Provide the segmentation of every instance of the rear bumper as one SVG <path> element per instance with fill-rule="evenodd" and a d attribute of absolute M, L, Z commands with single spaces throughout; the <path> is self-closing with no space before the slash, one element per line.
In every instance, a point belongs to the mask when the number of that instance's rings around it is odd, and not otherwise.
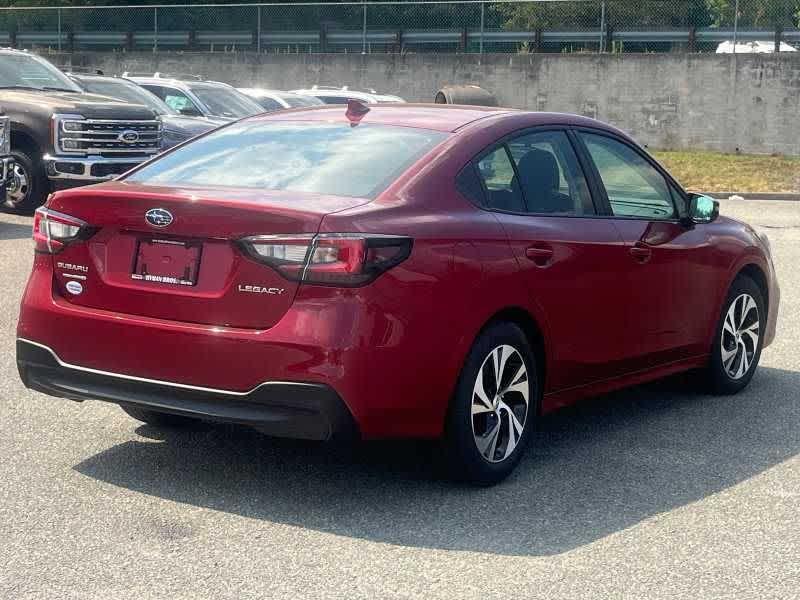
<path fill-rule="evenodd" d="M 249 392 L 264 382 L 294 382 L 320 384 L 334 390 L 356 422 L 360 437 L 367 439 L 390 438 L 434 438 L 441 435 L 444 417 L 463 356 L 462 349 L 453 350 L 449 338 L 438 333 L 439 312 L 426 310 L 429 304 L 417 302 L 418 310 L 409 312 L 407 297 L 396 293 L 398 282 L 388 274 L 368 287 L 349 290 L 301 285 L 289 310 L 269 329 L 250 329 L 163 319 L 82 306 L 64 297 L 53 274 L 59 258 L 38 253 L 22 300 L 16 337 L 47 346 L 65 363 L 108 373 L 210 389 Z M 98 284 L 92 264 L 82 283 L 85 290 Z M 443 364 L 441 356 L 456 357 Z"/>
<path fill-rule="evenodd" d="M 270 381 L 264 382 L 247 392 L 214 389 L 136 377 L 102 371 L 65 363 L 47 346 L 29 340 L 17 339 L 17 363 L 21 379 L 27 387 L 49 395 L 79 401 L 92 399 L 206 420 L 247 425 L 274 436 L 317 440 L 350 438 L 357 435 L 357 427 L 345 404 L 332 388 L 324 384 Z"/>
<path fill-rule="evenodd" d="M 53 156 L 48 154 L 43 157 L 46 172 L 49 179 L 54 182 L 61 182 L 77 184 L 83 184 L 96 183 L 110 180 L 133 168 L 142 162 L 151 158 L 156 155 L 131 158 L 78 157 Z"/>

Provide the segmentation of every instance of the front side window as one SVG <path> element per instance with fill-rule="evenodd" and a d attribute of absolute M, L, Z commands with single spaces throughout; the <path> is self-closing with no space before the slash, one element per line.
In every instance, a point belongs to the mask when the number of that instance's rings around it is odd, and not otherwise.
<path fill-rule="evenodd" d="M 581 132 L 580 135 L 599 173 L 610 203 L 613 214 L 616 216 L 654 220 L 666 220 L 676 218 L 675 208 L 667 181 L 656 168 L 630 146 L 606 136 Z"/>
<path fill-rule="evenodd" d="M 546 131 L 521 136 L 510 141 L 507 145 L 515 163 L 519 180 L 526 205 L 527 212 L 535 214 L 544 214 L 570 216 L 593 215 L 595 211 L 587 183 L 565 131 Z"/>
<path fill-rule="evenodd" d="M 152 85 L 144 85 L 143 87 L 160 98 L 172 109 L 177 112 L 188 110 L 196 111 L 198 115 L 203 113 L 192 100 L 184 93 L 178 89 Z"/>
<path fill-rule="evenodd" d="M 167 154 L 131 174 L 126 181 L 156 186 L 230 187 L 293 191 L 367 198 L 375 197 L 416 160 L 446 138 L 448 134 L 424 129 L 365 124 L 354 127 L 348 123 L 243 121 L 215 131 Z"/>
<path fill-rule="evenodd" d="M 525 212 L 525 205 L 519 183 L 516 176 L 515 170 L 505 146 L 501 146 L 478 161 L 477 168 L 485 188 L 485 201 L 487 208 L 512 212 Z"/>

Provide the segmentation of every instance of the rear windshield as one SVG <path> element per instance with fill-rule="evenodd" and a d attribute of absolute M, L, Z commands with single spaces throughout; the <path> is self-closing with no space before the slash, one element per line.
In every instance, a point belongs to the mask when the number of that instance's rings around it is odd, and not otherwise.
<path fill-rule="evenodd" d="M 187 186 L 243 187 L 270 190 L 283 190 L 368 198 L 376 196 L 417 159 L 446 137 L 445 133 L 422 129 L 366 124 L 352 126 L 348 123 L 274 122 L 244 121 L 222 128 L 176 149 L 128 176 L 127 181 L 148 185 Z"/>
<path fill-rule="evenodd" d="M 280 97 L 291 107 L 302 107 L 319 106 L 324 104 L 322 101 L 315 97 L 309 96 L 294 95 L 288 94 L 284 94 Z"/>
<path fill-rule="evenodd" d="M 213 115 L 232 118 L 241 118 L 257 114 L 263 112 L 258 104 L 246 96 L 233 89 L 221 87 L 199 86 L 190 87 L 196 95 L 208 108 Z"/>

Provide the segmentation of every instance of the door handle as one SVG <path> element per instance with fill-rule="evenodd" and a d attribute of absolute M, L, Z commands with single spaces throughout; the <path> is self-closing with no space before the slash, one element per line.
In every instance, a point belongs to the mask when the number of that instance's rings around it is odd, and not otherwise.
<path fill-rule="evenodd" d="M 551 265 L 554 254 L 554 252 L 552 248 L 541 246 L 531 246 L 526 249 L 526 257 L 533 261 L 538 267 L 545 267 Z"/>
<path fill-rule="evenodd" d="M 638 242 L 635 246 L 631 247 L 629 251 L 631 255 L 637 262 L 642 263 L 646 263 L 651 259 L 652 255 L 652 250 L 646 246 Z"/>

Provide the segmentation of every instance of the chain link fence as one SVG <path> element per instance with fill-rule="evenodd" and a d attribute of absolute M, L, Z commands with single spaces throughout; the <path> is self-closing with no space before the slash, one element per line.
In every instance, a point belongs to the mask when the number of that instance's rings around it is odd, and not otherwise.
<path fill-rule="evenodd" d="M 739 43 L 792 44 L 800 45 L 800 0 L 502 0 L 494 2 L 433 0 L 421 2 L 363 2 L 161 5 L 75 7 L 0 7 L 0 45 L 55 51 L 246 51 L 284 53 L 343 52 L 376 53 L 462 52 L 467 53 L 591 52 L 713 52 L 723 42 Z"/>

